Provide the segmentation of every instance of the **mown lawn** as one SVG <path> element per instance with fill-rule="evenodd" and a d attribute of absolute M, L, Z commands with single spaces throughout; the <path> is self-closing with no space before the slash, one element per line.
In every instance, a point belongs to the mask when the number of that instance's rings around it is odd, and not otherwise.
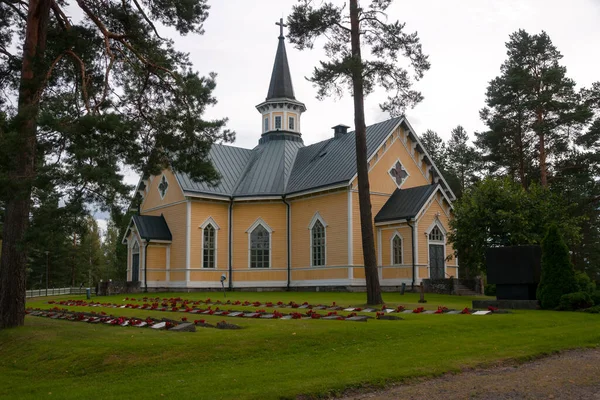
<path fill-rule="evenodd" d="M 519 311 L 514 313 L 488 316 L 401 314 L 403 321 L 386 321 L 370 320 L 366 323 L 342 321 L 305 320 L 263 320 L 205 316 L 200 317 L 213 324 L 223 319 L 246 328 L 241 330 L 200 329 L 194 333 L 181 333 L 80 323 L 27 316 L 25 327 L 0 331 L 0 397 L 19 399 L 57 398 L 66 399 L 95 398 L 111 399 L 134 398 L 267 399 L 292 398 L 300 394 L 324 395 L 339 392 L 347 388 L 368 385 L 377 386 L 421 376 L 430 376 L 509 359 L 524 359 L 569 348 L 600 346 L 600 315 L 543 311 Z M 229 293 L 228 300 L 301 302 L 360 306 L 364 304 L 365 293 Z M 116 316 L 201 318 L 181 313 L 106 308 L 70 307 L 75 311 L 103 311 Z M 460 309 L 470 306 L 472 298 L 428 295 L 426 307 L 434 309 L 439 305 Z M 417 307 L 418 295 L 403 295 L 386 293 L 384 298 L 389 306 L 401 304 L 410 308 Z M 159 294 L 163 297 L 179 296 L 187 299 L 224 298 L 218 293 Z M 102 302 L 123 302 L 124 295 L 93 299 Z M 33 307 L 50 308 L 45 298 L 28 303 Z M 52 299 L 82 298 L 84 296 L 64 296 Z M 238 305 L 222 308 L 245 309 Z"/>

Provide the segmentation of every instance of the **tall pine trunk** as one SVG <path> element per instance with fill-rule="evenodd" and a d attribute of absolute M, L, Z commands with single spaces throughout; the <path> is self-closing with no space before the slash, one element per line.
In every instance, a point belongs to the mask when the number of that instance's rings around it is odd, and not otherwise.
<path fill-rule="evenodd" d="M 25 236 L 29 223 L 32 183 L 35 177 L 37 116 L 39 111 L 39 99 L 46 72 L 44 56 L 51 0 L 30 0 L 27 18 L 26 34 L 23 51 L 23 61 L 19 91 L 18 108 L 15 127 L 17 136 L 13 167 L 9 172 L 9 177 L 15 188 L 6 202 L 3 236 L 0 264 L 0 329 L 23 325 L 25 314 L 26 252 Z"/>
<path fill-rule="evenodd" d="M 543 116 L 542 111 L 537 111 L 537 120 L 539 132 L 538 131 L 539 143 L 539 155 L 540 179 L 542 187 L 547 187 L 547 170 L 546 159 L 545 138 L 545 134 L 542 127 L 543 121 Z"/>
<path fill-rule="evenodd" d="M 365 115 L 364 114 L 364 104 L 362 66 L 360 46 L 360 38 L 357 0 L 350 0 L 351 33 L 351 45 L 354 62 L 353 71 L 353 91 L 355 118 L 356 155 L 357 165 L 358 187 L 363 256 L 365 271 L 367 298 L 367 304 L 374 305 L 383 303 L 377 269 L 370 194 L 370 188 L 368 174 Z"/>

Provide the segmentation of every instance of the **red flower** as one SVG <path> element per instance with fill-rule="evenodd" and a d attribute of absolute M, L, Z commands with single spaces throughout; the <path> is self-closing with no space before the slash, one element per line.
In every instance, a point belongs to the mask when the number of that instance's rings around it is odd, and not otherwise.
<path fill-rule="evenodd" d="M 417 307 L 419 308 L 415 308 L 413 311 L 413 313 L 421 313 L 425 310 L 424 309 L 423 307 Z"/>
<path fill-rule="evenodd" d="M 401 305 L 400 305 L 396 307 L 395 311 L 397 312 L 401 312 L 405 311 L 405 307 Z"/>
<path fill-rule="evenodd" d="M 184 322 L 188 321 L 187 320 L 187 317 L 183 317 L 180 319 Z"/>
<path fill-rule="evenodd" d="M 468 308 L 464 308 L 461 312 L 461 314 L 471 314 L 470 310 Z"/>
<path fill-rule="evenodd" d="M 497 312 L 499 309 L 498 308 L 493 306 L 489 306 L 488 309 L 489 311 L 493 312 Z"/>

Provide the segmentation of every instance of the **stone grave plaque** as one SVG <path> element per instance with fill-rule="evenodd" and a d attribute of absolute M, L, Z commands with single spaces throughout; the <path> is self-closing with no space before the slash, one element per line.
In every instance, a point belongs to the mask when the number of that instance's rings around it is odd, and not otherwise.
<path fill-rule="evenodd" d="M 361 311 L 363 312 L 374 312 L 378 310 L 371 308 L 370 308 L 366 308 Z"/>
<path fill-rule="evenodd" d="M 239 316 L 244 314 L 243 312 L 239 312 L 235 311 L 237 312 L 233 312 L 228 315 L 231 317 L 239 317 Z"/>
<path fill-rule="evenodd" d="M 298 307 L 300 309 L 304 309 L 308 308 L 308 305 L 302 305 Z"/>
<path fill-rule="evenodd" d="M 212 314 L 215 315 L 222 315 L 223 313 L 223 311 L 216 311 Z"/>
<path fill-rule="evenodd" d="M 115 319 L 110 319 L 104 322 L 106 324 L 111 324 L 114 320 Z"/>
<path fill-rule="evenodd" d="M 423 311 L 422 314 L 435 314 L 435 311 L 433 310 L 425 310 L 427 311 Z"/>
<path fill-rule="evenodd" d="M 492 314 L 492 312 L 488 310 L 484 310 L 486 311 L 477 311 L 472 314 L 473 315 L 487 315 Z"/>
<path fill-rule="evenodd" d="M 123 305 L 118 308 L 127 308 L 125 307 L 127 306 Z"/>
<path fill-rule="evenodd" d="M 461 314 L 461 311 L 455 310 L 450 310 L 452 311 L 448 311 L 446 314 L 456 315 L 457 314 Z"/>
<path fill-rule="evenodd" d="M 392 313 L 396 310 L 387 308 L 383 311 L 386 313 Z"/>
<path fill-rule="evenodd" d="M 348 321 L 361 322 L 367 322 L 368 318 L 365 316 L 357 316 L 353 317 L 347 318 L 344 320 Z"/>
<path fill-rule="evenodd" d="M 411 310 L 405 310 L 401 312 L 407 314 L 413 313 L 413 311 Z"/>
<path fill-rule="evenodd" d="M 141 322 L 137 325 L 134 326 L 136 327 L 140 327 L 138 328 L 144 327 L 148 325 L 147 322 L 143 321 Z"/>
<path fill-rule="evenodd" d="M 352 307 L 348 308 L 347 308 L 342 311 L 351 312 L 355 310 L 355 308 L 350 308 Z"/>
<path fill-rule="evenodd" d="M 321 318 L 321 319 L 326 320 L 336 320 L 341 316 L 333 315 L 331 316 L 326 316 Z"/>
<path fill-rule="evenodd" d="M 200 313 L 202 314 L 209 314 L 210 312 L 210 310 L 206 310 L 202 312 Z"/>
<path fill-rule="evenodd" d="M 260 318 L 267 319 L 272 319 L 274 318 L 274 314 L 264 314 L 260 316 Z"/>
<path fill-rule="evenodd" d="M 323 310 L 327 308 L 323 306 L 315 306 L 317 307 L 313 307 L 313 310 Z"/>
<path fill-rule="evenodd" d="M 190 313 L 195 314 L 200 313 L 200 310 L 196 309 L 194 309 L 190 311 Z"/>
<path fill-rule="evenodd" d="M 287 315 L 280 318 L 282 320 L 291 320 L 292 318 L 292 316 L 291 315 Z"/>
<path fill-rule="evenodd" d="M 253 312 L 251 313 L 247 313 L 243 315 L 244 317 L 251 318 L 255 317 L 260 315 L 260 313 Z"/>
<path fill-rule="evenodd" d="M 166 327 L 166 322 L 160 322 L 151 326 L 152 329 L 162 329 Z"/>
<path fill-rule="evenodd" d="M 125 321 L 125 322 L 121 324 L 119 325 L 124 327 L 129 325 L 129 321 Z"/>

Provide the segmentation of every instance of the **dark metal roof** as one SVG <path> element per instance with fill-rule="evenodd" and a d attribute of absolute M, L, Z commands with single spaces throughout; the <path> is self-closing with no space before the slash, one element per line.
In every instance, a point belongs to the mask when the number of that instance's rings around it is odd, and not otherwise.
<path fill-rule="evenodd" d="M 253 154 L 253 150 L 219 144 L 213 144 L 209 153 L 209 157 L 214 167 L 222 177 L 216 186 L 212 186 L 207 183 L 193 180 L 185 173 L 176 173 L 176 176 L 184 192 L 196 192 L 219 195 L 228 196 L 232 195 Z"/>
<path fill-rule="evenodd" d="M 304 146 L 302 142 L 289 140 L 271 140 L 258 146 L 252 151 L 252 155 L 245 171 L 241 176 L 238 184 L 234 192 L 234 196 L 250 196 L 283 195 L 286 191 L 286 186 L 292 170 L 292 166 L 298 150 Z"/>
<path fill-rule="evenodd" d="M 141 238 L 148 240 L 159 240 L 172 241 L 172 235 L 164 217 L 160 216 L 134 215 L 131 219 L 137 228 Z"/>
<path fill-rule="evenodd" d="M 286 191 L 288 194 L 342 182 L 346 182 L 353 178 L 357 171 L 356 164 L 355 135 L 353 131 L 303 148 L 298 151 Z M 402 117 L 397 117 L 367 127 L 366 135 L 367 141 L 367 157 L 371 156 L 383 141 L 402 120 Z"/>
<path fill-rule="evenodd" d="M 396 189 L 392 195 L 374 218 L 375 223 L 414 218 L 428 199 L 440 186 L 437 184 L 420 186 L 407 189 Z"/>
<path fill-rule="evenodd" d="M 272 73 L 270 84 L 266 100 L 280 98 L 295 99 L 294 93 L 284 41 L 284 37 L 280 36 Z"/>

